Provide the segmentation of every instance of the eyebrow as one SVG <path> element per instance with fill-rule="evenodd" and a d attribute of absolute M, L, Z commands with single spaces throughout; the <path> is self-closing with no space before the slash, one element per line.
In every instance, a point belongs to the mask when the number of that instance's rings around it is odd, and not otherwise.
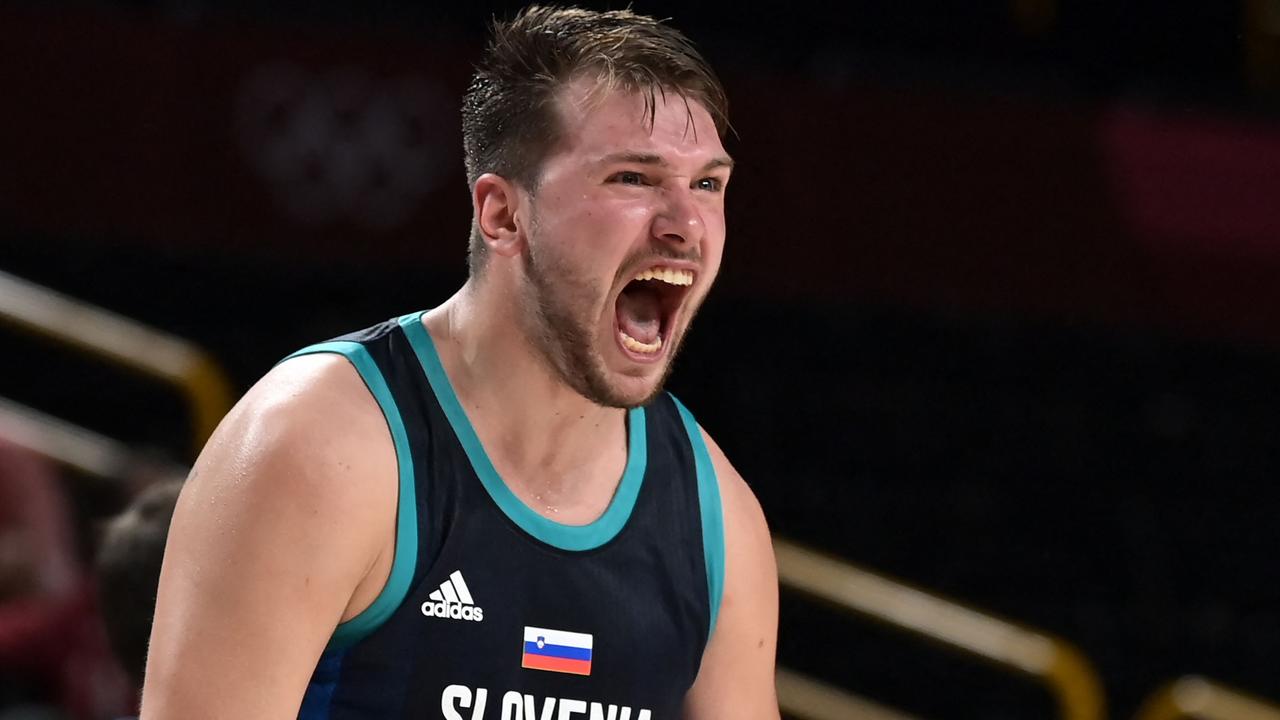
<path fill-rule="evenodd" d="M 647 165 L 664 168 L 668 168 L 670 164 L 660 155 L 649 153 L 625 151 L 606 155 L 599 160 L 599 164 L 606 165 L 620 163 L 630 163 L 642 165 Z M 700 174 L 720 168 L 727 168 L 732 169 L 734 162 L 728 155 L 714 157 L 706 163 L 698 172 Z"/>

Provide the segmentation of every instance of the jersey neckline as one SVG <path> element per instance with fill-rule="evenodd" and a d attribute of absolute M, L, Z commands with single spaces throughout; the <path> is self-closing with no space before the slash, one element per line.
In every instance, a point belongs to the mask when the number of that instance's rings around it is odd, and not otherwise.
<path fill-rule="evenodd" d="M 628 410 L 628 455 L 622 477 L 608 507 L 600 517 L 585 525 L 569 525 L 556 522 L 539 514 L 519 499 L 498 474 L 457 396 L 441 362 L 433 340 L 421 320 L 423 311 L 403 316 L 398 319 L 442 409 L 484 488 L 503 513 L 522 530 L 543 543 L 568 551 L 583 551 L 597 548 L 612 540 L 626 524 L 632 512 L 642 484 L 647 464 L 647 433 L 644 407 L 639 407 Z"/>

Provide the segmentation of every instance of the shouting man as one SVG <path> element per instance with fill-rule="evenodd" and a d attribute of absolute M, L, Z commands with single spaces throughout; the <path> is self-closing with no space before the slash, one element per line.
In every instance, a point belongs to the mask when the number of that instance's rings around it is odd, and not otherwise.
<path fill-rule="evenodd" d="M 777 616 L 777 572 L 765 519 L 750 489 L 685 407 L 661 389 L 682 340 L 717 275 L 725 244 L 724 196 L 733 165 L 721 142 L 728 123 L 725 93 L 714 73 L 682 33 L 634 12 L 532 7 L 496 27 L 463 102 L 463 135 L 473 214 L 469 280 L 445 304 L 301 350 L 267 374 L 225 419 L 198 460 L 175 511 L 160 582 L 142 703 L 142 718 L 419 718 L 533 720 L 777 719 L 773 677 Z"/>

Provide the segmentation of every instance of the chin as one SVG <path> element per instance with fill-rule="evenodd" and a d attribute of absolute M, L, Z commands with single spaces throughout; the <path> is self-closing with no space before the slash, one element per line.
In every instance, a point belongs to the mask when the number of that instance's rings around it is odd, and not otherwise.
<path fill-rule="evenodd" d="M 593 383 L 594 387 L 588 396 L 592 400 L 602 406 L 629 409 L 649 404 L 664 389 L 666 374 L 665 368 L 661 371 L 639 375 L 633 375 L 625 373 L 610 373 L 611 377 L 599 379 L 605 382 Z"/>
<path fill-rule="evenodd" d="M 657 379 L 634 380 L 617 384 L 617 397 L 622 400 L 621 407 L 632 408 L 647 405 L 658 395 L 662 392 L 664 385 L 661 378 Z"/>

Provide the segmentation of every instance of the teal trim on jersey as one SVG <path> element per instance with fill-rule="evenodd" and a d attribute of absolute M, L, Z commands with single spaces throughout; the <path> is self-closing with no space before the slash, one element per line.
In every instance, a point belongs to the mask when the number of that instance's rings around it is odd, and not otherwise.
<path fill-rule="evenodd" d="M 704 557 L 708 584 L 710 615 L 708 642 L 714 631 L 723 594 L 725 566 L 724 527 L 719 487 L 713 463 L 698 425 L 692 414 L 675 396 L 670 395 L 678 410 L 691 443 L 694 454 L 703 539 Z"/>
<path fill-rule="evenodd" d="M 333 341 L 310 346 L 291 354 L 287 359 L 309 354 L 332 353 L 343 355 L 355 368 L 380 407 L 391 433 L 397 459 L 399 486 L 395 545 L 392 568 L 385 586 L 370 606 L 356 616 L 338 625 L 330 640 L 327 651 L 349 647 L 370 634 L 384 623 L 402 603 L 408 592 L 416 564 L 418 545 L 417 510 L 415 477 L 408 436 L 396 402 L 377 364 L 361 344 L 349 341 Z"/>
<path fill-rule="evenodd" d="M 643 480 L 647 463 L 647 434 L 643 407 L 628 411 L 628 457 L 621 481 L 609 506 L 603 514 L 590 524 L 579 526 L 561 524 L 544 517 L 525 505 L 507 486 L 494 467 L 463 408 L 443 367 L 433 341 L 421 321 L 420 313 L 402 316 L 399 320 L 417 356 L 441 406 L 480 480 L 488 493 L 508 518 L 533 537 L 551 546 L 568 551 L 583 551 L 597 548 L 613 539 L 625 525 L 631 514 Z"/>

